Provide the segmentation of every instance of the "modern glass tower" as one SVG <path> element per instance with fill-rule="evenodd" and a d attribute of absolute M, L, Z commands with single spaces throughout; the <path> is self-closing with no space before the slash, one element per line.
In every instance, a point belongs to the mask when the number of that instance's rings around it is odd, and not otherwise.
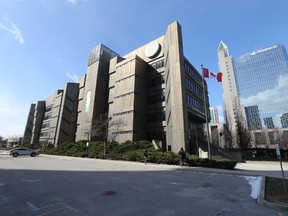
<path fill-rule="evenodd" d="M 288 112 L 288 59 L 286 50 L 284 46 L 278 44 L 246 54 L 239 57 L 233 58 L 233 66 L 240 102 L 241 105 L 245 107 L 252 106 L 258 106 L 260 117 L 262 124 L 262 128 L 268 128 L 270 129 L 274 127 L 280 128 L 284 127 L 281 123 L 281 117 Z M 248 121 L 248 125 L 250 125 Z"/>
<path fill-rule="evenodd" d="M 238 57 L 229 56 L 228 47 L 221 41 L 218 48 L 218 57 L 220 70 L 223 74 L 222 81 L 225 107 L 224 108 L 226 116 L 229 122 L 235 127 L 235 121 L 238 110 L 237 107 L 241 110 L 244 115 L 247 127 L 251 130 L 259 130 L 287 128 L 288 102 L 288 59 L 287 52 L 284 45 L 277 44 L 242 55 Z"/>

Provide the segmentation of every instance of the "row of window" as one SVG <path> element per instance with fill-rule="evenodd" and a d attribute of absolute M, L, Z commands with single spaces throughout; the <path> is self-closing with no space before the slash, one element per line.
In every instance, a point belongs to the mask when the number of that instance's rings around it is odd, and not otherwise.
<path fill-rule="evenodd" d="M 136 131 L 132 130 L 128 130 L 126 131 L 122 131 L 112 132 L 112 134 L 123 134 L 136 133 Z"/>
<path fill-rule="evenodd" d="M 50 123 L 44 123 L 42 127 L 43 128 L 49 127 L 50 125 Z"/>
<path fill-rule="evenodd" d="M 121 79 L 115 81 L 115 83 L 126 80 L 134 76 L 135 76 L 135 74 L 131 74 L 133 75 L 130 75 Z"/>
<path fill-rule="evenodd" d="M 193 90 L 193 92 L 197 95 L 201 97 L 203 97 L 203 92 L 201 88 L 197 85 L 190 79 L 187 77 L 185 77 L 185 81 L 186 87 L 187 87 Z"/>
<path fill-rule="evenodd" d="M 197 71 L 193 68 L 192 68 L 188 62 L 184 61 L 184 67 L 186 71 L 186 73 L 187 71 L 189 75 L 190 74 L 197 83 L 201 83 L 202 81 L 202 80 Z"/>
<path fill-rule="evenodd" d="M 151 79 L 147 81 L 147 88 L 151 88 L 162 84 L 165 83 L 164 75 L 160 75 L 162 76 L 159 76 L 155 78 Z"/>
<path fill-rule="evenodd" d="M 118 98 L 127 96 L 133 94 L 133 92 L 128 92 L 130 93 L 126 93 L 118 96 L 115 96 L 115 98 Z M 135 94 L 136 94 L 136 93 L 135 92 Z"/>
<path fill-rule="evenodd" d="M 53 106 L 53 105 L 46 107 L 45 112 L 48 112 L 52 110 Z"/>
<path fill-rule="evenodd" d="M 204 111 L 204 107 L 203 103 L 198 100 L 191 95 L 187 93 L 186 96 L 186 100 L 187 104 L 203 112 Z"/>
<path fill-rule="evenodd" d="M 129 114 L 137 111 L 129 110 L 131 111 L 128 111 L 116 113 L 112 114 L 115 116 L 124 115 Z"/>
<path fill-rule="evenodd" d="M 40 135 L 40 137 L 48 137 L 49 133 L 50 132 L 41 132 Z"/>
<path fill-rule="evenodd" d="M 151 64 L 151 65 L 154 69 L 158 69 L 164 67 L 164 59 L 161 59 L 161 60 Z"/>
<path fill-rule="evenodd" d="M 165 102 L 165 96 L 163 92 L 158 94 L 157 94 L 147 97 L 147 104 L 149 105 L 163 102 L 164 100 Z"/>
<path fill-rule="evenodd" d="M 152 122 L 158 122 L 165 121 L 165 112 L 163 111 L 159 112 L 157 112 L 148 114 L 147 117 L 147 122 L 151 123 Z"/>
<path fill-rule="evenodd" d="M 43 120 L 46 120 L 51 118 L 51 114 L 44 116 Z"/>

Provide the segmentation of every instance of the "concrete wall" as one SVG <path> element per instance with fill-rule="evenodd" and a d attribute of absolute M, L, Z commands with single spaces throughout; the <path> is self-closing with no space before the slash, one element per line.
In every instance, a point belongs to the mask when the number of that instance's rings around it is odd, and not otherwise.
<path fill-rule="evenodd" d="M 35 108 L 33 124 L 32 134 L 31 143 L 37 143 L 39 142 L 39 138 L 41 130 L 43 120 L 45 111 L 45 101 L 38 101 Z"/>
<path fill-rule="evenodd" d="M 24 133 L 22 141 L 22 144 L 26 144 L 31 143 L 32 136 L 33 124 L 34 117 L 36 104 L 31 104 L 29 111 L 28 117 Z"/>
<path fill-rule="evenodd" d="M 67 83 L 64 89 L 63 95 L 62 104 L 60 108 L 60 112 L 58 118 L 58 124 L 57 131 L 55 135 L 55 146 L 62 143 L 63 142 L 68 141 L 73 142 L 75 139 L 75 135 L 77 119 L 78 96 L 79 92 L 79 84 L 77 83 Z"/>

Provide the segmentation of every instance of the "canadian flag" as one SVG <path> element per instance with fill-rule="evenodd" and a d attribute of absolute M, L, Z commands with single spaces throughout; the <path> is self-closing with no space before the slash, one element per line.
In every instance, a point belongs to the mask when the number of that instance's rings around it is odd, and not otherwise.
<path fill-rule="evenodd" d="M 203 68 L 203 77 L 208 78 L 215 78 L 218 82 L 222 82 L 222 72 L 214 73 L 215 72 L 210 72 L 207 68 Z"/>

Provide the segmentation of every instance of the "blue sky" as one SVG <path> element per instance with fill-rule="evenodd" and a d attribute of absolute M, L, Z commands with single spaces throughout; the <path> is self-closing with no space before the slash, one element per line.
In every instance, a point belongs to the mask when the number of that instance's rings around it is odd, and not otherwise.
<path fill-rule="evenodd" d="M 228 45 L 230 55 L 237 56 L 278 43 L 288 46 L 288 29 L 287 25 L 288 15 L 287 11 L 288 1 L 284 0 L 149 0 L 142 1 L 135 0 L 0 0 L 0 136 L 6 137 L 18 135 L 23 135 L 30 105 L 51 95 L 58 89 L 62 89 L 66 83 L 75 81 L 86 72 L 88 55 L 89 51 L 98 44 L 102 43 L 121 55 L 125 55 L 131 51 L 163 35 L 168 25 L 177 20 L 182 27 L 184 50 L 184 54 L 199 72 L 202 64 L 211 71 L 218 72 L 217 48 L 220 41 L 224 41 Z M 208 81 L 210 105 L 214 107 L 223 105 L 221 84 L 212 79 Z"/>

